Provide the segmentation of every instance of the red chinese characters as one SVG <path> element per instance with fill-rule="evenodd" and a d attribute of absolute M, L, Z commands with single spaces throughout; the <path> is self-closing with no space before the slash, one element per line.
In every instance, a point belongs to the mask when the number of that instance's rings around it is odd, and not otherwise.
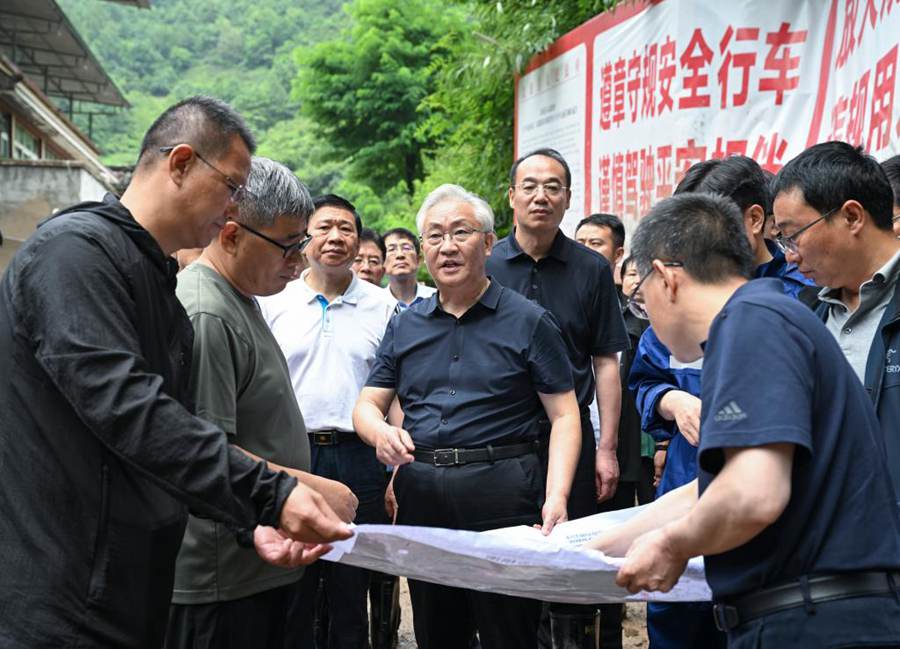
<path fill-rule="evenodd" d="M 756 51 L 733 53 L 730 48 L 733 39 L 735 43 L 757 41 L 759 36 L 759 28 L 740 28 L 736 30 L 729 24 L 719 44 L 719 50 L 722 57 L 722 62 L 719 68 L 718 78 L 720 89 L 720 105 L 722 109 L 727 107 L 730 72 L 734 69 L 740 70 L 740 88 L 732 97 L 732 106 L 741 106 L 747 103 L 751 68 L 756 64 L 757 55 Z"/>
<path fill-rule="evenodd" d="M 685 70 L 682 82 L 686 95 L 682 95 L 679 99 L 679 109 L 705 107 L 710 105 L 710 94 L 701 94 L 701 90 L 707 88 L 709 76 L 703 72 L 711 62 L 714 54 L 704 39 L 701 28 L 696 28 L 687 46 L 679 59 L 682 69 Z"/>
<path fill-rule="evenodd" d="M 770 48 L 765 60 L 764 70 L 777 72 L 776 76 L 759 78 L 759 91 L 770 91 L 775 93 L 775 105 L 782 105 L 786 91 L 795 89 L 799 83 L 799 75 L 790 76 L 791 72 L 798 70 L 800 63 L 800 56 L 791 56 L 792 52 L 791 45 L 805 43 L 807 36 L 807 30 L 790 31 L 790 23 L 782 22 L 778 30 L 767 34 L 766 41 Z"/>

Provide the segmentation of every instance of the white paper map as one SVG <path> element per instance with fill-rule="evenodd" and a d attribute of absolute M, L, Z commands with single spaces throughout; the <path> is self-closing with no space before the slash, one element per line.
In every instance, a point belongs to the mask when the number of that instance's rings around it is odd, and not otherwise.
<path fill-rule="evenodd" d="M 599 551 L 580 549 L 580 545 L 600 532 L 623 522 L 643 508 L 639 507 L 587 517 L 558 525 L 547 538 L 539 531 L 525 526 L 509 527 L 482 533 L 415 526 L 361 525 L 354 527 L 355 537 L 334 544 L 334 549 L 323 559 L 434 583 L 550 601 L 589 604 L 627 601 L 709 601 L 711 594 L 706 582 L 701 558 L 692 559 L 677 585 L 668 593 L 640 593 L 633 595 L 615 585 L 614 578 L 622 559 L 607 557 Z"/>

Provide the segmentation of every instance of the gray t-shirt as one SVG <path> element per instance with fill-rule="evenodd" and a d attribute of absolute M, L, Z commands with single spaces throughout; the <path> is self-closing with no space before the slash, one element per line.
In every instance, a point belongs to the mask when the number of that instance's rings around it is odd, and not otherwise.
<path fill-rule="evenodd" d="M 197 415 L 220 426 L 229 436 L 230 442 L 256 455 L 281 465 L 309 471 L 310 455 L 305 425 L 294 395 L 286 362 L 255 301 L 242 295 L 213 269 L 195 262 L 179 274 L 176 292 L 194 326 L 192 389 Z M 298 581 L 303 569 L 287 570 L 264 563 L 253 550 L 238 546 L 233 532 L 215 521 L 190 516 L 177 562 L 172 602 L 176 604 L 198 604 L 237 599 Z"/>

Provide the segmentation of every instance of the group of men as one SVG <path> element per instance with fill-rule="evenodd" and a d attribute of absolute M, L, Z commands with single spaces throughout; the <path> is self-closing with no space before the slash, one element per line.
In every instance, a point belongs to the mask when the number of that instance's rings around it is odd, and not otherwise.
<path fill-rule="evenodd" d="M 899 243 L 894 233 L 899 159 L 880 165 L 857 149 L 839 142 L 810 147 L 770 180 L 752 159 L 738 157 L 700 163 L 640 223 L 624 261 L 624 228 L 613 215 L 593 215 L 580 223 L 572 240 L 558 228 L 571 198 L 572 173 L 560 153 L 545 148 L 522 155 L 510 169 L 508 195 L 515 227 L 498 241 L 489 204 L 458 185 L 442 185 L 429 194 L 416 214 L 416 229 L 371 233 L 349 200 L 330 194 L 313 198 L 290 169 L 254 154 L 254 139 L 237 112 L 218 100 L 195 96 L 167 109 L 146 133 L 132 181 L 122 196 L 74 206 L 49 218 L 16 254 L 0 285 L 0 348 L 13 364 L 0 380 L 0 542 L 6 561 L 0 592 L 0 641 L 7 647 L 389 647 L 395 640 L 395 579 L 318 559 L 356 523 L 390 522 L 481 531 L 525 523 L 549 533 L 558 522 L 650 500 L 655 481 L 658 499 L 641 514 L 590 542 L 608 554 L 626 556 L 617 581 L 630 590 L 669 590 L 692 556 L 704 555 L 715 603 L 649 608 L 650 647 L 900 647 L 900 444 L 893 430 L 900 408 Z M 415 639 L 422 649 L 570 647 L 592 641 L 598 607 L 603 647 L 621 646 L 621 604 L 577 608 L 411 580 Z M 177 274 L 176 252 L 200 248 L 199 256 Z M 437 291 L 416 279 L 423 260 Z"/>

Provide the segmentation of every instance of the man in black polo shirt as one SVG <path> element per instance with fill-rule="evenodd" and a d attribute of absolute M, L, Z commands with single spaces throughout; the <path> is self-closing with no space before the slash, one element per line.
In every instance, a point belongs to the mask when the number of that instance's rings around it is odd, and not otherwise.
<path fill-rule="evenodd" d="M 572 364 L 577 397 L 581 413 L 582 447 L 569 502 L 569 516 L 574 519 L 597 513 L 597 503 L 614 497 L 619 477 L 617 451 L 621 396 L 618 352 L 627 349 L 629 345 L 611 269 L 605 257 L 569 239 L 559 228 L 571 197 L 571 174 L 565 159 L 553 149 L 539 149 L 516 160 L 510 171 L 509 203 L 513 209 L 516 226 L 509 236 L 498 242 L 487 264 L 487 272 L 502 285 L 513 289 L 550 311 L 560 325 Z M 596 609 L 553 604 L 550 615 L 593 615 Z M 599 440 L 595 443 L 593 426 L 590 420 L 589 407 L 595 396 L 600 416 Z M 577 629 L 592 628 L 576 619 L 572 626 Z M 542 646 L 548 643 L 542 631 Z"/>
<path fill-rule="evenodd" d="M 354 426 L 359 435 L 377 449 L 378 459 L 398 468 L 394 481 L 399 523 L 480 531 L 519 524 L 541 524 L 544 534 L 567 517 L 567 499 L 579 451 L 580 433 L 579 413 L 563 339 L 550 313 L 485 276 L 485 260 L 493 248 L 493 213 L 484 201 L 455 185 L 443 185 L 429 195 L 416 217 L 427 264 L 440 292 L 396 315 L 388 326 L 371 373 L 354 411 Z M 416 640 L 420 649 L 466 648 L 477 628 L 483 649 L 534 649 L 541 602 L 410 580 Z M 545 479 L 536 448 L 547 441 L 537 421 L 545 412 L 550 421 L 549 468 Z M 404 411 L 404 430 L 391 426 L 384 419 L 396 394 Z"/>
<path fill-rule="evenodd" d="M 780 281 L 766 278 L 752 281 L 753 261 L 736 204 L 717 195 L 685 194 L 662 201 L 642 221 L 633 238 L 632 251 L 643 279 L 636 308 L 645 308 L 655 332 L 679 362 L 690 362 L 704 356 L 698 480 L 665 494 L 640 515 L 589 544 L 611 555 L 627 554 L 616 581 L 634 593 L 640 589 L 669 591 L 692 556 L 704 555 L 707 581 L 712 589 L 717 623 L 728 632 L 729 647 L 775 648 L 790 647 L 891 647 L 900 645 L 900 522 L 885 461 L 885 445 L 871 401 L 830 333 L 809 308 L 785 295 Z"/>

